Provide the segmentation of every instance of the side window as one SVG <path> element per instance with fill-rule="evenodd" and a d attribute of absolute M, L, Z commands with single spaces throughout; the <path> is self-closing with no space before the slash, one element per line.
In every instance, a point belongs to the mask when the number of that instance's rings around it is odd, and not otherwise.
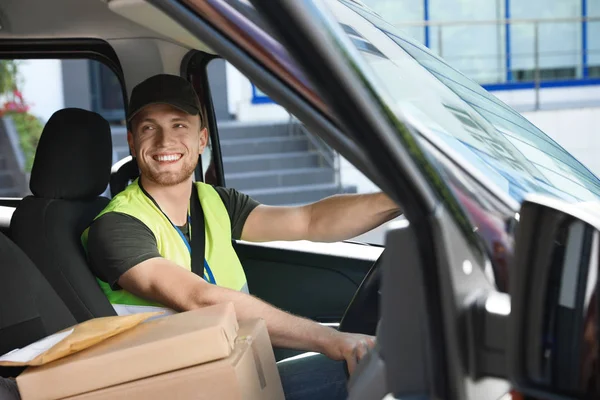
<path fill-rule="evenodd" d="M 63 108 L 74 107 L 97 112 L 110 122 L 113 139 L 113 163 L 129 154 L 126 138 L 123 92 L 119 80 L 110 68 L 98 61 L 82 59 L 30 59 L 26 60 L 0 60 L 0 197 L 20 198 L 29 194 L 29 178 L 38 142 L 44 126 L 53 113 Z"/>
<path fill-rule="evenodd" d="M 303 123 L 283 107 L 275 103 L 240 72 L 223 60 L 212 60 L 208 67 L 208 76 L 217 123 L 226 185 L 249 195 L 262 204 L 271 205 L 297 205 L 311 203 L 333 195 L 345 193 L 367 193 L 376 192 L 380 189 L 350 163 L 331 148 L 314 132 L 309 131 Z M 382 226 L 354 240 L 383 245 L 386 226 Z"/>

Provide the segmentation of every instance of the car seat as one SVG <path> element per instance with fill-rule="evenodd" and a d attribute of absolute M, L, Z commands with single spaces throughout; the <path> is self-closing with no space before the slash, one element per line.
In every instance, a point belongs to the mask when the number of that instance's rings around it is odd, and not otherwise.
<path fill-rule="evenodd" d="M 39 141 L 30 178 L 30 188 L 33 195 L 25 197 L 17 207 L 11 221 L 11 238 L 31 259 L 66 305 L 78 322 L 95 317 L 115 315 L 114 310 L 100 288 L 88 265 L 80 238 L 83 231 L 108 203 L 108 199 L 100 196 L 108 187 L 111 172 L 112 146 L 111 131 L 108 122 L 97 113 L 75 108 L 67 108 L 54 113 L 45 126 Z"/>

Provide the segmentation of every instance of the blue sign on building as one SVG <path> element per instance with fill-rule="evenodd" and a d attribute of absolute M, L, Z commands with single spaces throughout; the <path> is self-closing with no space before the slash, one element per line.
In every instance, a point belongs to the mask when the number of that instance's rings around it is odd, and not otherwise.
<path fill-rule="evenodd" d="M 253 84 L 251 84 L 252 88 L 252 98 L 251 100 L 252 104 L 274 104 L 273 100 L 269 98 L 266 94 L 259 89 Z"/>

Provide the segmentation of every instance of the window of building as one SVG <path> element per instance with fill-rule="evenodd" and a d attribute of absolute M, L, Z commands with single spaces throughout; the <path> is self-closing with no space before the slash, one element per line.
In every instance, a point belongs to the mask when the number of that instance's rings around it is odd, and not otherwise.
<path fill-rule="evenodd" d="M 600 20 L 592 21 L 587 22 L 586 27 L 587 62 L 589 66 L 589 77 L 600 77 Z M 587 1 L 587 15 L 592 18 L 600 18 L 600 1 Z"/>
<path fill-rule="evenodd" d="M 471 1 L 451 0 L 407 1 L 384 0 L 368 0 L 363 2 L 393 25 L 427 46 L 458 69 L 481 83 L 502 83 L 506 77 L 506 63 L 505 26 L 494 22 L 478 23 L 470 23 L 476 21 L 494 21 L 505 17 L 504 2 L 480 2 L 475 6 Z"/>
<path fill-rule="evenodd" d="M 600 2 L 593 0 L 535 0 L 527 2 L 519 0 L 502 0 L 482 2 L 471 0 L 422 0 L 418 1 L 394 0 L 364 0 L 365 4 L 394 25 L 434 51 L 451 65 L 481 84 L 494 84 L 509 81 L 533 81 L 535 69 L 539 67 L 541 80 L 574 79 L 598 76 L 595 66 L 600 66 L 600 21 L 591 21 L 584 23 L 578 19 L 582 17 L 600 17 Z M 508 25 L 497 21 L 509 18 L 514 21 Z M 575 21 L 554 21 L 572 17 Z"/>
<path fill-rule="evenodd" d="M 592 78 L 600 78 L 600 66 L 592 66 L 588 67 L 588 76 Z"/>
<path fill-rule="evenodd" d="M 538 22 L 536 30 L 536 24 L 529 22 L 511 24 L 510 39 L 511 55 L 510 64 L 513 71 L 535 70 L 536 64 L 543 70 L 559 70 L 569 68 L 577 68 L 577 77 L 582 77 L 581 37 L 581 22 L 575 21 L 573 22 Z M 582 17 L 581 0 L 534 0 L 528 1 L 510 0 L 510 18 L 515 19 L 542 19 L 575 18 Z M 536 47 L 538 55 L 538 60 L 536 63 Z"/>
<path fill-rule="evenodd" d="M 402 29 L 403 32 L 422 43 L 426 42 L 426 30 L 422 22 L 425 18 L 425 6 L 424 1 L 404 0 L 363 0 L 362 2 L 378 14 L 384 19 L 394 25 Z"/>
<path fill-rule="evenodd" d="M 539 77 L 540 81 L 562 80 L 567 79 L 572 79 L 576 78 L 577 74 L 577 69 L 574 67 L 565 67 L 561 68 L 539 68 Z M 513 70 L 513 79 L 517 81 L 521 81 L 528 82 L 535 81 L 536 77 L 536 71 L 532 69 L 528 70 Z"/>
<path fill-rule="evenodd" d="M 506 72 L 505 57 L 506 53 L 505 38 L 505 25 L 492 22 L 504 17 L 504 2 L 496 1 L 479 2 L 456 0 L 429 0 L 430 20 L 440 25 L 433 25 L 430 30 L 429 47 L 448 62 L 452 66 L 481 83 L 496 83 L 505 81 Z M 462 22 L 456 25 L 457 21 Z"/>

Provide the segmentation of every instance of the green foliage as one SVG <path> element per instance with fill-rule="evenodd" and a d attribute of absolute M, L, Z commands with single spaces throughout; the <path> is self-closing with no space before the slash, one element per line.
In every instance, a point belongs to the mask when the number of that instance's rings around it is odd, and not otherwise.
<path fill-rule="evenodd" d="M 0 95 L 4 96 L 5 101 L 0 108 L 0 117 L 7 116 L 11 117 L 13 121 L 19 137 L 20 144 L 25 160 L 25 171 L 30 173 L 33 163 L 35 153 L 43 127 L 41 121 L 37 118 L 29 113 L 29 106 L 24 99 L 22 94 L 18 89 L 20 85 L 20 78 L 18 69 L 19 61 L 13 60 L 0 60 Z"/>
<path fill-rule="evenodd" d="M 12 60 L 0 60 L 0 95 L 10 93 L 17 88 L 18 82 L 18 61 Z"/>
<path fill-rule="evenodd" d="M 32 167 L 36 149 L 42 132 L 43 126 L 40 120 L 34 116 L 26 112 L 6 112 L 4 116 L 10 116 L 14 122 L 16 130 L 19 136 L 21 148 L 25 159 L 25 171 L 30 172 Z"/>

